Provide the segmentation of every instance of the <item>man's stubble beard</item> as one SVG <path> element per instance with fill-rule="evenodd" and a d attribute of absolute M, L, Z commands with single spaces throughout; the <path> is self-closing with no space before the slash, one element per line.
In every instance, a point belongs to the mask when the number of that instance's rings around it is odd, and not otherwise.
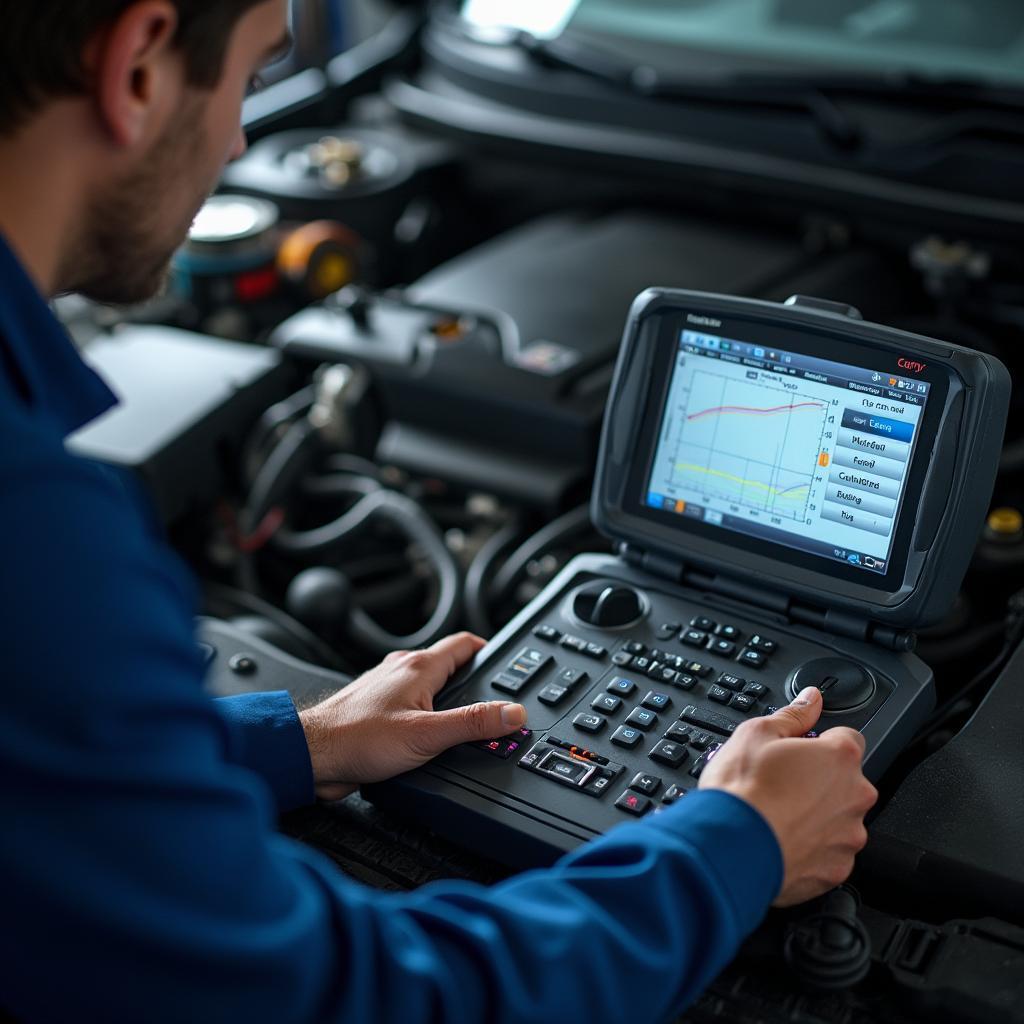
<path fill-rule="evenodd" d="M 64 291 L 77 292 L 97 302 L 120 305 L 138 304 L 159 294 L 167 283 L 171 258 L 186 237 L 196 213 L 206 199 L 213 182 L 193 183 L 190 178 L 202 164 L 205 137 L 200 102 L 183 105 L 161 138 L 133 170 L 105 188 L 90 201 L 78 242 L 67 261 Z M 181 189 L 189 189 L 193 194 L 184 214 L 174 223 L 166 223 L 170 209 L 179 209 Z"/>

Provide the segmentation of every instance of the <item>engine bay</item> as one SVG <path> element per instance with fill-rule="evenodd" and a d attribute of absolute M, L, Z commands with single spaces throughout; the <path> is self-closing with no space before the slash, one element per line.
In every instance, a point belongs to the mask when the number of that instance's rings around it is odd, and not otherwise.
<path fill-rule="evenodd" d="M 138 471 L 148 485 L 169 537 L 202 584 L 202 610 L 235 640 L 348 677 L 367 669 L 392 650 L 422 646 L 460 628 L 491 637 L 523 610 L 580 553 L 611 553 L 613 544 L 593 526 L 589 510 L 601 429 L 624 322 L 634 297 L 648 287 L 683 288 L 772 301 L 803 294 L 856 306 L 866 319 L 996 356 L 1017 380 L 1024 371 L 1024 260 L 1009 223 L 963 202 L 915 201 L 910 192 L 875 202 L 867 191 L 805 193 L 758 176 L 759 154 L 748 153 L 746 175 L 654 156 L 609 117 L 602 130 L 618 133 L 615 154 L 599 140 L 528 138 L 506 123 L 530 105 L 497 89 L 474 94 L 483 122 L 473 129 L 462 92 L 476 82 L 465 40 L 403 15 L 305 98 L 260 97 L 249 152 L 232 166 L 179 255 L 165 296 L 143 307 L 119 311 L 64 298 L 57 308 L 89 360 L 119 394 L 122 405 L 72 439 L 76 452 Z M 832 951 L 809 913 L 773 916 L 687 1020 L 1011 1020 L 1024 1015 L 1024 874 L 1013 864 L 1022 832 L 1015 781 L 1022 777 L 1019 646 L 1024 636 L 1024 409 L 1015 390 L 990 510 L 952 611 L 916 636 L 916 654 L 935 674 L 936 707 L 882 777 L 874 836 L 851 882 L 860 908 L 834 895 L 814 913 L 842 921 L 875 951 L 875 973 L 828 974 Z"/>

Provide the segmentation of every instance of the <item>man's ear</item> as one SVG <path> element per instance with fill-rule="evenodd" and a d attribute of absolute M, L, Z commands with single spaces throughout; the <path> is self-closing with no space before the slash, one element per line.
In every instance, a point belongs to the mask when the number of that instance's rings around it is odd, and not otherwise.
<path fill-rule="evenodd" d="M 169 0 L 141 0 L 131 5 L 109 26 L 97 34 L 86 48 L 84 59 L 87 75 L 92 80 L 97 113 L 111 141 L 119 147 L 130 148 L 158 136 L 168 117 L 179 105 L 184 73 L 181 57 L 173 46 L 178 24 L 177 9 Z"/>

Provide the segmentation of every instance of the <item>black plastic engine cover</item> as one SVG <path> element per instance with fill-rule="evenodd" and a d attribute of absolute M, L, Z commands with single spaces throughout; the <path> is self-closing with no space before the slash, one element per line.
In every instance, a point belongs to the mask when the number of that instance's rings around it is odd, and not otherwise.
<path fill-rule="evenodd" d="M 1019 853 L 1024 844 L 1024 747 L 1020 726 L 1024 719 L 1024 646 L 1019 648 L 969 722 L 956 737 L 912 771 L 870 829 L 871 840 L 859 859 L 860 870 L 904 891 L 908 897 L 933 905 L 938 893 L 942 894 L 942 916 L 992 914 L 1005 920 L 1024 921 L 1024 862 Z"/>

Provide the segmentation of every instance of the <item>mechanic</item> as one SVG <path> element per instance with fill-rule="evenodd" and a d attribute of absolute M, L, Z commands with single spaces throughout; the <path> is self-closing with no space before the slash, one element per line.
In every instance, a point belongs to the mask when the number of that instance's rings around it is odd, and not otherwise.
<path fill-rule="evenodd" d="M 277 812 L 321 798 L 332 799 L 421 763 L 453 744 L 507 733 L 524 721 L 521 705 L 497 702 L 434 713 L 431 696 L 484 642 L 462 633 L 421 651 L 401 652 L 301 717 L 283 692 L 212 701 L 202 693 L 202 660 L 193 637 L 194 585 L 158 533 L 131 481 L 64 451 L 63 437 L 116 404 L 112 393 L 85 365 L 47 306 L 47 298 L 71 290 L 111 304 L 139 301 L 159 290 L 171 256 L 228 159 L 241 155 L 240 104 L 255 73 L 287 44 L 287 0 L 0 0 L 0 506 L 3 690 L 0 706 L 0 921 L 0 1007 L 19 1021 L 473 1021 L 538 1020 L 566 1010 L 588 1021 L 659 1021 L 691 1001 L 731 957 L 771 904 L 792 905 L 843 881 L 867 838 L 862 819 L 877 795 L 861 773 L 862 738 L 842 727 L 808 740 L 822 706 L 816 689 L 770 717 L 744 723 L 703 775 L 700 790 L 659 814 L 621 826 L 555 864 L 491 887 L 441 882 L 407 894 L 378 894 L 345 879 L 327 859 L 273 831 Z"/>

